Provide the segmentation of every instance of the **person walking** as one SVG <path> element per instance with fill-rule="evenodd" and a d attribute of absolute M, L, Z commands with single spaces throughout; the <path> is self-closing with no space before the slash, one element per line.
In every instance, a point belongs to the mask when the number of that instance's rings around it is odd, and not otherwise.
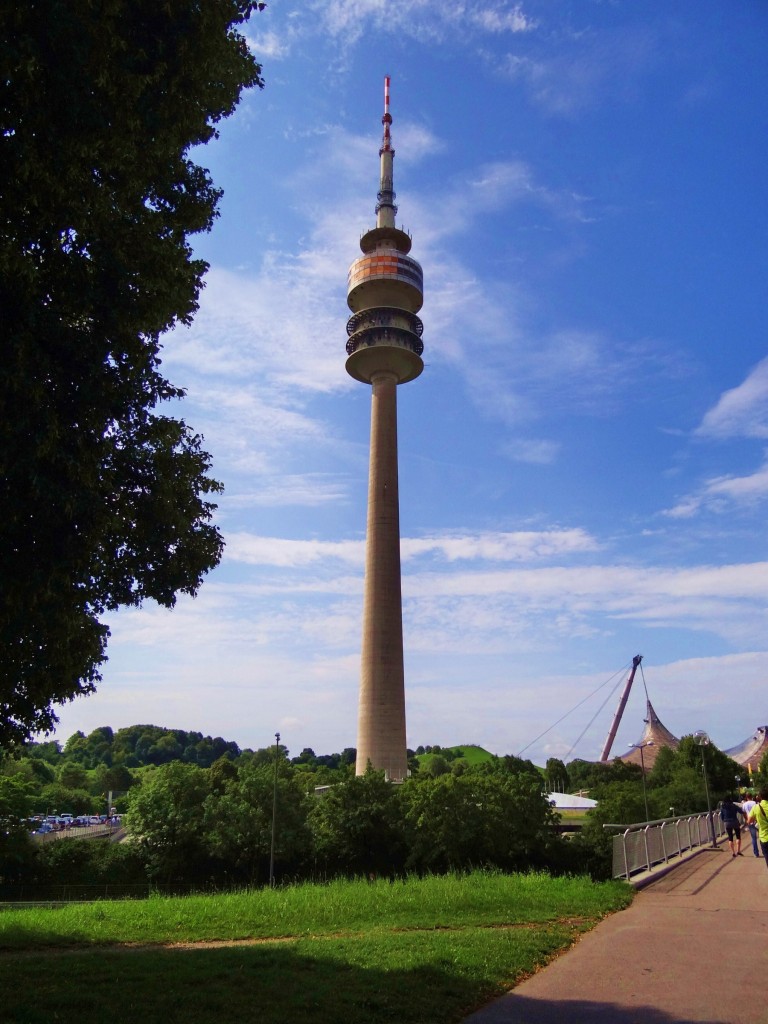
<path fill-rule="evenodd" d="M 757 802 L 750 815 L 750 819 L 756 823 L 760 845 L 768 867 L 768 789 L 764 788 L 758 792 Z"/>
<path fill-rule="evenodd" d="M 739 816 L 741 809 L 733 800 L 730 796 L 726 796 L 722 801 L 720 808 L 721 821 L 726 830 L 728 840 L 732 853 L 732 857 L 743 856 L 741 852 L 741 831 L 739 821 Z"/>
<path fill-rule="evenodd" d="M 742 812 L 746 820 L 746 823 L 751 839 L 754 857 L 761 857 L 758 847 L 757 828 L 755 821 L 750 821 L 750 817 L 754 808 L 756 807 L 756 802 L 750 793 L 742 803 Z"/>

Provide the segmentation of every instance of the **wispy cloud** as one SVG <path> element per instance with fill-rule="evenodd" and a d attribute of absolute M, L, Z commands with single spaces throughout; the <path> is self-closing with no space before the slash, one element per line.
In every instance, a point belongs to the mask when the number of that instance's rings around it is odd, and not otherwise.
<path fill-rule="evenodd" d="M 403 538 L 401 542 L 401 556 L 404 563 L 427 556 L 437 556 L 439 560 L 448 563 L 473 560 L 492 562 L 533 562 L 555 557 L 597 551 L 601 545 L 582 528 L 555 530 L 473 534 L 447 534 L 420 538 Z M 259 536 L 245 532 L 228 533 L 227 557 L 229 561 L 268 566 L 298 567 L 339 561 L 360 567 L 364 561 L 364 541 L 348 541 L 292 540 Z"/>
<path fill-rule="evenodd" d="M 326 505 L 337 505 L 347 500 L 348 492 L 345 483 L 327 474 L 311 473 L 301 474 L 281 473 L 279 476 L 267 481 L 262 489 L 253 492 L 243 491 L 225 495 L 219 504 L 228 510 L 233 508 L 242 509 L 265 507 L 282 507 L 296 505 L 310 508 Z"/>
<path fill-rule="evenodd" d="M 281 35 L 275 31 L 254 32 L 252 23 L 251 30 L 246 33 L 246 37 L 250 50 L 259 61 L 272 61 L 283 60 L 289 55 L 291 44 L 289 38 L 285 35 Z"/>
<path fill-rule="evenodd" d="M 730 441 L 736 439 L 768 439 L 768 358 L 764 358 L 754 367 L 741 384 L 724 392 L 712 408 L 708 410 L 692 436 L 702 441 Z M 735 509 L 749 509 L 768 498 L 768 452 L 765 452 L 763 464 L 754 472 L 746 475 L 726 474 L 709 477 L 697 488 L 679 499 L 674 506 L 664 510 L 663 514 L 669 518 L 681 520 L 688 519 L 704 512 L 722 514 Z"/>
<path fill-rule="evenodd" d="M 356 254 L 353 241 L 372 222 L 376 168 L 370 136 L 352 136 L 328 125 L 324 131 L 333 145 L 318 140 L 285 187 L 299 198 L 308 231 L 294 254 L 268 249 L 257 268 L 241 270 L 214 268 L 209 273 L 198 316 L 191 329 L 177 330 L 166 346 L 165 359 L 175 380 L 187 387 L 190 416 L 224 469 L 253 473 L 292 473 L 286 453 L 297 453 L 310 442 L 321 447 L 341 442 L 333 425 L 312 406 L 314 397 L 349 391 L 354 386 L 343 371 L 346 271 Z M 545 417 L 555 407 L 559 414 L 603 415 L 608 404 L 617 402 L 628 380 L 640 378 L 643 366 L 660 365 L 654 353 L 625 348 L 596 333 L 564 328 L 542 338 L 525 322 L 526 298 L 510 277 L 481 282 L 471 264 L 449 240 L 489 213 L 502 214 L 518 204 L 535 203 L 556 221 L 576 218 L 581 200 L 538 183 L 532 169 L 520 160 L 486 164 L 449 183 L 440 196 L 408 193 L 407 207 L 419 248 L 415 253 L 430 269 L 426 282 L 425 341 L 430 361 L 446 360 L 461 365 L 470 394 L 483 414 L 499 420 L 513 430 Z M 558 450 L 551 443 L 529 443 L 506 449 L 511 456 L 527 463 L 551 464 Z M 424 159 L 440 150 L 443 142 L 428 130 L 404 126 L 417 148 L 405 147 L 412 159 Z M 276 504 L 281 484 L 264 478 L 259 484 Z M 343 493 L 344 487 L 332 484 L 326 494 Z"/>
<path fill-rule="evenodd" d="M 523 3 L 488 2 L 468 0 L 448 6 L 435 0 L 398 0 L 397 4 L 380 0 L 327 0 L 315 8 L 326 30 L 343 41 L 347 47 L 357 42 L 364 32 L 371 29 L 415 37 L 421 40 L 442 40 L 460 33 L 465 37 L 472 32 L 476 35 L 524 34 L 532 32 L 539 23 L 526 14 Z"/>
<path fill-rule="evenodd" d="M 625 101 L 633 95 L 639 80 L 652 70 L 657 60 L 660 44 L 650 28 L 635 27 L 612 31 L 587 30 L 569 34 L 555 18 L 551 18 L 546 29 L 558 36 L 558 46 L 529 47 L 522 53 L 519 48 L 500 57 L 486 52 L 486 60 L 501 78 L 521 84 L 534 104 L 552 115 L 571 117 L 592 106 L 608 102 Z"/>
<path fill-rule="evenodd" d="M 737 437 L 768 438 L 768 357 L 757 364 L 741 384 L 723 393 L 717 403 L 705 415 L 701 423 L 695 432 L 695 436 L 706 438 L 730 438 Z"/>
<path fill-rule="evenodd" d="M 538 27 L 539 23 L 524 12 L 522 4 L 518 3 L 511 8 L 507 5 L 473 7 L 466 5 L 458 5 L 466 10 L 466 16 L 468 20 L 487 32 L 495 34 L 510 33 L 514 34 L 531 32 Z"/>
<path fill-rule="evenodd" d="M 556 462 L 562 447 L 560 442 L 545 439 L 515 438 L 504 442 L 501 447 L 501 452 L 514 461 L 535 465 L 545 466 Z"/>
<path fill-rule="evenodd" d="M 754 473 L 746 476 L 719 476 L 706 481 L 700 490 L 683 498 L 674 506 L 663 512 L 667 517 L 675 519 L 685 519 L 690 518 L 705 510 L 716 513 L 725 513 L 736 507 L 745 507 L 752 506 L 768 498 L 768 456 L 762 467 Z"/>
<path fill-rule="evenodd" d="M 365 541 L 341 541 L 337 542 L 306 540 L 290 540 L 273 537 L 262 537 L 242 532 L 235 532 L 227 535 L 227 556 L 229 560 L 258 565 L 296 568 L 327 561 L 331 559 L 362 566 L 364 561 L 365 549 Z"/>
<path fill-rule="evenodd" d="M 483 655 L 541 652 L 586 638 L 606 638 L 615 635 L 647 636 L 647 631 L 680 628 L 759 648 L 768 627 L 768 563 L 661 568 L 594 563 L 586 564 L 535 564 L 554 560 L 545 553 L 511 569 L 504 561 L 520 560 L 499 537 L 500 553 L 488 549 L 491 538 L 469 540 L 468 545 L 483 543 L 494 564 L 447 570 L 447 558 L 475 558 L 475 552 L 447 540 L 406 560 L 403 579 L 405 644 L 412 657 L 430 656 L 434 673 L 448 652 Z M 213 659 L 221 646 L 270 651 L 289 660 L 310 649 L 317 660 L 344 650 L 351 659 L 359 649 L 364 542 L 329 543 L 260 538 L 242 534 L 230 538 L 230 558 L 260 568 L 253 581 L 208 583 L 196 600 L 183 598 L 172 612 L 150 606 L 120 613 L 113 624 L 116 638 L 136 646 L 156 646 L 173 658 L 188 660 L 197 649 Z M 431 553 L 434 563 L 421 564 Z"/>

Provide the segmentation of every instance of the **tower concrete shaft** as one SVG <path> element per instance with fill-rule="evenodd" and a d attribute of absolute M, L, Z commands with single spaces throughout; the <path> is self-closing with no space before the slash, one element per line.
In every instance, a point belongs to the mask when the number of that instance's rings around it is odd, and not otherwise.
<path fill-rule="evenodd" d="M 375 769 L 383 769 L 390 780 L 401 780 L 406 777 L 407 767 L 403 650 L 397 444 L 397 377 L 386 369 L 372 377 L 371 435 L 361 673 L 358 717 L 357 774 L 364 772 L 369 762 Z"/>
<path fill-rule="evenodd" d="M 389 78 L 385 78 L 384 130 L 380 156 L 380 184 L 376 209 L 377 224 L 360 238 L 361 256 L 349 268 L 347 301 L 352 314 L 347 325 L 347 372 L 357 380 L 372 385 L 372 403 L 365 584 L 356 773 L 363 774 L 369 763 L 393 781 L 405 779 L 407 773 L 402 618 L 397 441 L 397 385 L 415 379 L 423 370 L 422 322 L 417 315 L 423 300 L 422 267 L 409 255 L 411 236 L 396 227 L 393 180 L 394 151 L 390 139 Z"/>

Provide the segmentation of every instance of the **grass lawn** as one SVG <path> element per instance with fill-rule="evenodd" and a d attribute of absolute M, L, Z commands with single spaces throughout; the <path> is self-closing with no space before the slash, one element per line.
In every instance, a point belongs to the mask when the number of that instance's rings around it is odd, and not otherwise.
<path fill-rule="evenodd" d="M 545 875 L 508 876 L 481 872 L 464 876 L 390 882 L 336 882 L 214 896 L 72 905 L 54 908 L 0 911 L 0 980 L 2 1019 L 22 1024 L 62 1021 L 156 1024 L 199 1024 L 222 1021 L 317 1024 L 452 1024 L 536 969 L 604 916 L 629 904 L 633 891 L 622 883 L 595 884 L 585 879 L 552 879 Z"/>

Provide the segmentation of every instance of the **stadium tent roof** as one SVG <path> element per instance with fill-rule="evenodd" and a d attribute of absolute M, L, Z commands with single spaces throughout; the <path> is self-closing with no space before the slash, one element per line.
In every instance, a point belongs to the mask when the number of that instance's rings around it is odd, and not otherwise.
<path fill-rule="evenodd" d="M 597 806 L 597 801 L 586 797 L 576 795 L 557 792 L 552 792 L 547 795 L 547 799 L 559 810 L 588 810 Z"/>

